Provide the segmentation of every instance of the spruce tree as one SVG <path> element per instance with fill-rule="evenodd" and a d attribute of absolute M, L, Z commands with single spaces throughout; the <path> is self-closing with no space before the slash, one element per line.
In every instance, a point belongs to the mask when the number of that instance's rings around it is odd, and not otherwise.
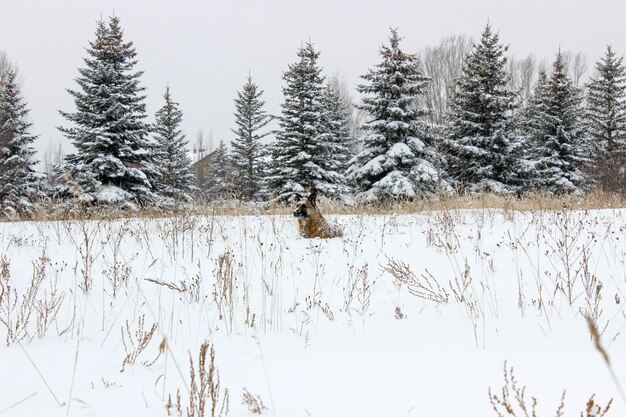
<path fill-rule="evenodd" d="M 15 70 L 10 69 L 3 75 L 0 85 L 0 218 L 4 216 L 27 215 L 32 213 L 32 203 L 35 198 L 41 197 L 41 188 L 43 180 L 43 176 L 35 171 L 34 167 L 37 162 L 33 157 L 36 152 L 32 145 L 38 137 L 31 134 L 30 129 L 32 125 L 28 120 L 29 110 L 17 83 Z"/>
<path fill-rule="evenodd" d="M 269 192 L 279 201 L 287 201 L 294 193 L 301 192 L 306 188 L 315 186 L 322 195 L 335 196 L 342 192 L 344 179 L 338 172 L 326 170 L 326 160 L 328 156 L 327 144 L 323 137 L 327 127 L 323 123 L 324 103 L 324 80 L 317 62 L 319 54 L 309 42 L 298 50 L 299 61 L 290 65 L 283 77 L 286 83 L 283 89 L 284 100 L 279 121 L 279 129 L 276 134 L 277 139 L 272 148 L 272 165 L 268 183 Z"/>
<path fill-rule="evenodd" d="M 515 174 L 518 169 L 512 150 L 514 143 L 511 126 L 511 112 L 514 107 L 515 93 L 507 88 L 509 77 L 506 71 L 507 66 L 506 47 L 500 44 L 498 34 L 493 32 L 491 26 L 487 25 L 482 33 L 481 38 L 466 58 L 450 104 L 450 113 L 448 117 L 448 139 L 445 144 L 448 157 L 448 172 L 462 189 L 471 192 L 489 191 L 496 192 L 508 192 L 513 191 L 518 181 Z"/>
<path fill-rule="evenodd" d="M 516 138 L 516 147 L 514 147 L 514 153 L 518 157 L 520 174 L 520 181 L 518 189 L 519 193 L 539 191 L 541 186 L 538 182 L 539 179 L 536 164 L 536 158 L 535 153 L 536 143 L 542 141 L 544 129 L 543 119 L 546 109 L 546 91 L 548 80 L 546 72 L 543 69 L 539 71 L 538 78 L 535 84 L 532 92 L 529 96 L 524 106 L 514 116 L 514 127 Z"/>
<path fill-rule="evenodd" d="M 231 157 L 233 166 L 233 174 L 237 181 L 236 197 L 246 201 L 259 200 L 265 173 L 262 166 L 264 153 L 261 139 L 269 134 L 269 132 L 259 132 L 273 119 L 263 109 L 265 102 L 261 100 L 262 92 L 249 76 L 241 92 L 238 92 L 235 101 L 236 110 L 235 115 L 235 121 L 237 128 L 232 130 L 236 135 L 235 140 L 231 143 L 232 147 Z"/>
<path fill-rule="evenodd" d="M 545 191 L 558 194 L 567 193 L 581 193 L 583 184 L 583 178 L 581 169 L 586 161 L 585 154 L 589 152 L 580 117 L 580 91 L 574 87 L 567 74 L 562 54 L 559 52 L 553 65 L 551 76 L 544 81 L 541 77 L 526 113 L 527 117 L 523 128 L 527 143 L 529 163 L 532 168 L 532 185 L 539 191 Z"/>
<path fill-rule="evenodd" d="M 88 57 L 84 59 L 85 67 L 79 69 L 80 76 L 76 80 L 80 90 L 67 90 L 74 99 L 76 112 L 60 112 L 73 126 L 58 128 L 73 144 L 77 152 L 67 155 L 63 172 L 63 181 L 58 190 L 62 195 L 78 197 L 81 202 L 92 203 L 113 204 L 129 208 L 136 208 L 137 204 L 158 203 L 159 196 L 155 193 L 149 180 L 157 178 L 152 162 L 151 147 L 148 141 L 149 127 L 144 120 L 146 118 L 144 89 L 140 84 L 141 71 L 133 72 L 136 62 L 136 52 L 131 42 L 125 42 L 118 17 L 110 17 L 108 23 L 98 21 L 94 40 L 87 50 Z"/>
<path fill-rule="evenodd" d="M 212 152 L 207 175 L 204 182 L 201 186 L 203 193 L 208 200 L 227 200 L 233 196 L 234 182 L 231 157 L 227 146 L 222 139 L 217 148 Z"/>
<path fill-rule="evenodd" d="M 323 166 L 326 171 L 334 172 L 340 175 L 344 174 L 349 166 L 348 163 L 353 156 L 352 151 L 354 147 L 353 139 L 350 132 L 350 128 L 351 118 L 345 103 L 331 84 L 327 84 L 323 96 L 323 105 L 322 122 L 324 125 L 324 132 L 319 138 L 325 143 L 326 153 L 326 157 Z M 343 192 L 347 191 L 347 188 L 342 188 Z"/>
<path fill-rule="evenodd" d="M 586 126 L 590 141 L 592 151 L 590 169 L 591 177 L 597 184 L 610 191 L 626 192 L 626 175 L 625 171 L 626 161 L 626 70 L 623 63 L 623 57 L 618 58 L 609 44 L 604 57 L 596 65 L 598 76 L 589 83 L 587 97 Z"/>
<path fill-rule="evenodd" d="M 434 138 L 423 119 L 426 110 L 415 106 L 417 98 L 425 94 L 428 79 L 419 69 L 416 55 L 404 53 L 399 47 L 400 39 L 396 30 L 392 30 L 388 45 L 383 45 L 380 51 L 382 61 L 362 77 L 367 83 L 358 86 L 358 91 L 364 94 L 363 103 L 360 108 L 368 113 L 369 119 L 364 126 L 365 135 L 362 139 L 363 150 L 350 161 L 347 177 L 356 187 L 360 198 L 367 200 L 403 199 L 445 191 L 449 188 L 440 169 L 440 161 Z"/>
<path fill-rule="evenodd" d="M 163 196 L 174 201 L 191 201 L 191 195 L 197 188 L 195 184 L 196 180 L 191 170 L 191 159 L 188 154 L 187 149 L 188 142 L 180 129 L 183 115 L 178 103 L 172 100 L 168 85 L 164 95 L 165 104 L 156 112 L 154 155 L 155 167 L 160 179 L 156 186 L 157 191 Z"/>

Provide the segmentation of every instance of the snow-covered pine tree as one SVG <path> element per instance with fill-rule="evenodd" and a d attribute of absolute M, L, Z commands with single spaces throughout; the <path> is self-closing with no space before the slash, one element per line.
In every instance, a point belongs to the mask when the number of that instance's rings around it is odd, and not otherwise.
<path fill-rule="evenodd" d="M 284 101 L 281 105 L 282 111 L 279 120 L 279 129 L 276 134 L 277 139 L 272 148 L 271 172 L 267 181 L 269 191 L 277 201 L 288 201 L 294 193 L 301 192 L 306 188 L 315 186 L 320 194 L 328 196 L 335 196 L 344 190 L 344 177 L 336 172 L 326 170 L 328 153 L 326 144 L 323 138 L 326 127 L 323 122 L 324 106 L 324 80 L 317 62 L 319 54 L 311 43 L 307 43 L 298 50 L 299 60 L 290 66 L 283 76 L 286 84 L 283 88 Z"/>
<path fill-rule="evenodd" d="M 14 69 L 9 69 L 4 75 L 0 83 L 0 218 L 5 216 L 10 217 L 17 215 L 27 215 L 32 213 L 34 199 L 41 197 L 41 188 L 43 184 L 44 176 L 33 169 L 37 162 L 33 157 L 36 152 L 32 145 L 38 137 L 29 133 L 32 124 L 28 119 L 29 110 L 23 97 L 16 79 L 16 73 Z"/>
<path fill-rule="evenodd" d="M 245 201 L 259 200 L 265 173 L 262 166 L 264 153 L 264 149 L 261 140 L 270 133 L 261 131 L 273 118 L 263 110 L 265 103 L 261 98 L 262 92 L 249 76 L 241 91 L 237 93 L 235 101 L 236 110 L 234 114 L 235 116 L 236 129 L 231 129 L 236 136 L 232 143 L 231 157 L 233 166 L 233 175 L 237 180 L 237 188 L 234 192 L 236 197 Z"/>
<path fill-rule="evenodd" d="M 76 153 L 67 155 L 58 191 L 61 195 L 77 197 L 80 202 L 100 204 L 111 204 L 127 208 L 136 208 L 138 204 L 158 203 L 160 198 L 154 191 L 149 179 L 157 178 L 153 163 L 148 139 L 149 127 L 144 121 L 146 117 L 144 87 L 140 86 L 141 71 L 133 72 L 136 62 L 136 52 L 132 42 L 125 42 L 119 18 L 114 16 L 108 22 L 98 21 L 94 40 L 87 50 L 88 57 L 83 59 L 86 67 L 79 69 L 80 76 L 76 79 L 80 90 L 67 90 L 74 99 L 76 112 L 60 112 L 73 126 L 59 128 L 66 138 L 70 140 L 76 149 Z"/>
<path fill-rule="evenodd" d="M 517 175 L 518 169 L 516 160 L 511 150 L 514 144 L 511 126 L 512 116 L 516 95 L 508 87 L 507 61 L 506 52 L 508 48 L 499 43 L 499 37 L 488 24 L 483 31 L 479 42 L 473 46 L 472 50 L 466 58 L 450 104 L 450 113 L 448 117 L 448 133 L 445 147 L 448 161 L 447 169 L 451 176 L 462 189 L 471 192 L 489 191 L 503 193 L 514 191 L 518 182 Z"/>
<path fill-rule="evenodd" d="M 545 69 L 540 69 L 538 75 L 535 85 L 525 104 L 519 111 L 515 112 L 514 119 L 514 127 L 516 138 L 515 145 L 512 151 L 518 156 L 519 168 L 523 173 L 519 176 L 521 180 L 518 189 L 519 193 L 539 191 L 541 184 L 537 183 L 539 179 L 536 168 L 535 153 L 536 143 L 542 141 L 544 129 L 543 126 L 543 114 L 545 114 L 546 108 L 545 98 L 548 79 Z"/>
<path fill-rule="evenodd" d="M 351 118 L 346 105 L 332 84 L 327 84 L 324 91 L 323 100 L 323 106 L 322 122 L 324 125 L 324 133 L 320 134 L 320 139 L 325 143 L 327 156 L 323 162 L 323 168 L 327 171 L 336 173 L 343 176 L 349 166 L 348 163 L 353 156 L 354 142 L 350 132 L 351 128 Z M 344 192 L 348 192 L 348 187 L 342 187 L 337 191 Z"/>
<path fill-rule="evenodd" d="M 526 138 L 526 143 L 531 170 L 531 183 L 537 191 L 545 191 L 558 194 L 567 193 L 581 193 L 583 184 L 582 167 L 586 160 L 584 156 L 589 151 L 584 135 L 583 126 L 579 116 L 581 99 L 579 90 L 575 88 L 567 75 L 562 54 L 559 52 L 553 65 L 552 72 L 548 80 L 541 76 L 534 95 L 525 111 L 526 119 L 523 124 L 523 134 Z"/>
<path fill-rule="evenodd" d="M 589 82 L 587 97 L 586 126 L 591 144 L 592 153 L 589 171 L 594 182 L 606 190 L 622 192 L 626 191 L 626 72 L 623 62 L 623 57 L 618 58 L 610 45 L 600 61 L 596 63 L 597 77 Z"/>
<path fill-rule="evenodd" d="M 233 183 L 234 181 L 231 156 L 228 147 L 222 139 L 218 146 L 212 154 L 204 184 L 201 185 L 202 192 L 208 200 L 224 200 L 232 198 L 234 186 Z"/>
<path fill-rule="evenodd" d="M 370 201 L 380 200 L 413 198 L 419 195 L 427 195 L 449 190 L 449 186 L 440 168 L 440 157 L 437 151 L 435 141 L 423 119 L 426 109 L 415 107 L 416 99 L 425 93 L 428 80 L 418 68 L 417 56 L 403 52 L 399 47 L 400 39 L 396 30 L 392 29 L 388 45 L 382 45 L 380 52 L 382 61 L 362 77 L 367 83 L 358 86 L 358 91 L 364 94 L 363 102 L 359 107 L 369 114 L 369 120 L 364 124 L 363 150 L 350 161 L 347 177 L 357 188 L 359 198 Z"/>
<path fill-rule="evenodd" d="M 158 193 L 174 202 L 179 201 L 187 202 L 192 200 L 192 193 L 197 190 L 195 177 L 191 170 L 191 159 L 188 154 L 187 148 L 188 142 L 180 129 L 183 115 L 178 103 L 172 100 L 169 86 L 167 86 L 164 96 L 165 103 L 156 113 L 156 123 L 154 129 L 154 163 L 160 179 L 155 186 Z"/>

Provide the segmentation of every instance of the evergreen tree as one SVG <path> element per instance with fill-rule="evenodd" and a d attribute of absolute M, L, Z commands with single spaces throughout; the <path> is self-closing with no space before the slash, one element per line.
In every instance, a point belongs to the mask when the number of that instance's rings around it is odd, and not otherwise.
<path fill-rule="evenodd" d="M 559 52 L 554 63 L 551 76 L 544 81 L 541 77 L 529 106 L 526 111 L 527 119 L 524 124 L 524 134 L 527 138 L 528 154 L 532 170 L 532 184 L 536 189 L 556 193 L 579 193 L 583 184 L 581 169 L 585 161 L 584 155 L 588 150 L 581 121 L 579 117 L 580 105 L 580 91 L 573 86 L 567 75 L 562 54 Z"/>
<path fill-rule="evenodd" d="M 349 166 L 348 163 L 353 156 L 352 151 L 354 147 L 353 138 L 351 137 L 350 128 L 351 119 L 346 105 L 332 85 L 327 84 L 323 96 L 323 106 L 322 120 L 324 127 L 320 139 L 326 144 L 326 157 L 323 164 L 323 168 L 329 172 L 334 172 L 340 175 L 344 174 Z"/>
<path fill-rule="evenodd" d="M 455 181 L 464 189 L 471 192 L 489 191 L 496 192 L 510 192 L 518 182 L 515 174 L 520 171 L 512 150 L 514 143 L 511 126 L 511 112 L 514 107 L 515 93 L 507 88 L 509 77 L 506 71 L 507 66 L 506 47 L 500 44 L 498 34 L 493 32 L 489 24 L 482 33 L 480 42 L 474 45 L 465 62 L 450 104 L 448 140 L 446 142 L 446 150 L 448 154 L 448 171 Z"/>
<path fill-rule="evenodd" d="M 136 53 L 132 42 L 124 42 L 119 17 L 110 17 L 108 24 L 98 20 L 95 39 L 87 50 L 88 57 L 83 59 L 86 67 L 79 69 L 80 76 L 77 80 L 80 90 L 68 90 L 76 105 L 76 112 L 60 112 L 74 126 L 58 128 L 76 147 L 76 153 L 67 155 L 63 174 L 64 180 L 58 190 L 62 195 L 79 197 L 80 202 L 114 204 L 124 207 L 136 208 L 136 204 L 157 203 L 159 198 L 148 179 L 158 178 L 151 159 L 151 146 L 148 141 L 149 127 L 144 121 L 146 115 L 144 97 L 141 93 L 144 89 L 140 84 L 141 71 L 133 72 L 136 62 Z"/>
<path fill-rule="evenodd" d="M 231 155 L 233 167 L 233 174 L 237 179 L 237 189 L 235 193 L 236 197 L 246 201 L 257 200 L 260 196 L 264 175 L 262 164 L 263 150 L 261 139 L 269 134 L 269 132 L 263 133 L 259 132 L 273 119 L 263 109 L 265 102 L 261 100 L 262 92 L 249 76 L 247 80 L 235 101 L 236 110 L 235 115 L 235 122 L 238 128 L 231 130 L 237 135 L 233 142 Z"/>
<path fill-rule="evenodd" d="M 592 160 L 590 166 L 591 177 L 600 185 L 607 190 L 626 192 L 626 175 L 625 171 L 626 155 L 626 72 L 623 62 L 623 57 L 618 58 L 610 46 L 607 46 L 606 54 L 596 65 L 598 76 L 588 84 L 586 126 L 592 148 Z"/>
<path fill-rule="evenodd" d="M 227 146 L 222 139 L 216 149 L 212 153 L 207 175 L 204 183 L 201 188 L 207 199 L 212 200 L 225 200 L 231 198 L 233 194 L 234 182 L 231 157 Z"/>
<path fill-rule="evenodd" d="M 33 144 L 38 137 L 29 133 L 32 124 L 28 120 L 29 110 L 17 83 L 15 70 L 10 69 L 3 75 L 0 85 L 0 217 L 6 215 L 10 217 L 19 214 L 31 214 L 33 199 L 41 196 L 41 189 L 43 176 L 35 171 L 34 167 L 37 162 L 33 158 L 35 151 Z"/>
<path fill-rule="evenodd" d="M 369 114 L 370 120 L 364 125 L 363 150 L 352 159 L 347 174 L 348 179 L 356 185 L 360 197 L 367 200 L 376 200 L 411 198 L 420 195 L 436 193 L 449 188 L 439 168 L 440 162 L 433 136 L 422 119 L 426 112 L 423 108 L 415 108 L 416 99 L 424 94 L 428 80 L 419 69 L 416 55 L 405 54 L 399 47 L 400 40 L 396 30 L 392 30 L 388 45 L 383 45 L 380 51 L 382 61 L 362 77 L 367 83 L 358 86 L 358 91 L 364 94 L 363 103 L 360 108 Z"/>
<path fill-rule="evenodd" d="M 322 195 L 335 196 L 345 189 L 343 176 L 334 171 L 328 171 L 326 161 L 328 156 L 327 145 L 324 136 L 326 127 L 323 122 L 324 106 L 324 79 L 317 64 L 319 54 L 310 42 L 298 50 L 299 61 L 290 65 L 288 70 L 283 75 L 286 85 L 283 89 L 284 101 L 282 105 L 282 113 L 279 119 L 279 129 L 277 133 L 277 140 L 272 148 L 272 172 L 268 179 L 268 190 L 280 201 L 286 201 L 295 193 L 310 187 L 315 186 Z"/>
<path fill-rule="evenodd" d="M 165 103 L 162 108 L 157 111 L 156 116 L 154 154 L 155 166 L 161 180 L 155 185 L 158 192 L 163 196 L 176 201 L 191 201 L 191 194 L 198 188 L 194 185 L 196 181 L 191 169 L 191 159 L 188 154 L 187 149 L 188 142 L 180 129 L 183 115 L 178 103 L 172 100 L 168 85 L 164 97 Z"/>
<path fill-rule="evenodd" d="M 543 116 L 546 111 L 546 90 L 548 83 L 548 79 L 545 70 L 541 69 L 538 74 L 538 78 L 532 92 L 528 97 L 524 106 L 520 111 L 515 113 L 514 120 L 516 139 L 516 145 L 513 152 L 518 158 L 519 168 L 522 173 L 518 176 L 521 180 L 518 189 L 520 193 L 525 192 L 538 191 L 541 185 L 536 182 L 539 180 L 535 165 L 535 152 L 536 144 L 542 141 L 544 129 L 543 120 Z"/>

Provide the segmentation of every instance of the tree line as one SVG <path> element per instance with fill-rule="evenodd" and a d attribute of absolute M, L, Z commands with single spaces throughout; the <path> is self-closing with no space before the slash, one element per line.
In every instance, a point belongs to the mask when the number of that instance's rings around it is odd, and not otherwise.
<path fill-rule="evenodd" d="M 67 124 L 58 128 L 75 150 L 69 154 L 58 153 L 55 163 L 46 160 L 48 175 L 37 172 L 28 107 L 17 82 L 17 71 L 2 54 L 0 60 L 0 201 L 3 217 L 31 213 L 36 203 L 52 197 L 63 203 L 112 206 L 133 209 L 146 206 L 167 207 L 197 199 L 237 199 L 248 202 L 270 201 L 288 202 L 294 194 L 315 186 L 320 194 L 331 199 L 367 201 L 393 201 L 455 193 L 494 193 L 522 195 L 526 193 L 579 194 L 597 188 L 620 193 L 626 192 L 626 141 L 625 72 L 623 61 L 610 46 L 596 64 L 594 76 L 582 86 L 581 81 L 586 68 L 581 56 L 557 52 L 550 68 L 538 66 L 532 57 L 517 61 L 509 58 L 497 32 L 487 25 L 476 43 L 463 36 L 445 39 L 439 47 L 426 49 L 420 56 L 402 51 L 398 31 L 392 28 L 388 41 L 379 49 L 380 61 L 366 72 L 356 89 L 362 98 L 356 105 L 338 79 L 325 76 L 318 62 L 320 53 L 310 41 L 299 48 L 296 59 L 283 74 L 281 114 L 273 116 L 264 111 L 263 90 L 248 76 L 234 101 L 234 136 L 229 147 L 223 140 L 210 156 L 210 166 L 204 181 L 198 184 L 192 172 L 186 137 L 180 127 L 184 115 L 166 86 L 162 106 L 155 114 L 155 123 L 148 123 L 140 71 L 134 70 L 138 56 L 132 42 L 126 40 L 118 16 L 98 21 L 94 40 L 90 41 L 74 89 L 67 90 L 74 100 L 74 110 L 60 112 Z M 273 132 L 269 127 L 273 119 L 278 126 Z"/>

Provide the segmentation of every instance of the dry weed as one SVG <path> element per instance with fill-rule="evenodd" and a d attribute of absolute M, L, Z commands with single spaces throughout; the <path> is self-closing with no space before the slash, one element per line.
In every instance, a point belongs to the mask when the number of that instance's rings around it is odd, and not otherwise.
<path fill-rule="evenodd" d="M 449 295 L 446 290 L 441 287 L 437 281 L 428 270 L 425 270 L 425 274 L 421 274 L 419 278 L 415 276 L 409 265 L 403 262 L 388 258 L 388 264 L 382 267 L 382 269 L 392 275 L 397 285 L 404 285 L 408 288 L 409 293 L 419 298 L 443 304 L 447 303 Z"/>
<path fill-rule="evenodd" d="M 145 315 L 140 315 L 134 333 L 131 333 L 129 322 L 127 319 L 124 326 L 121 327 L 122 340 L 126 355 L 123 360 L 121 371 L 122 373 L 125 369 L 126 365 L 130 365 L 134 364 L 139 355 L 146 349 L 152 338 L 157 328 L 157 324 L 155 323 L 147 330 L 144 329 Z M 159 353 L 153 361 L 149 362 L 144 362 L 144 365 L 148 366 L 152 364 L 157 360 L 161 353 L 159 350 Z"/>
<path fill-rule="evenodd" d="M 488 391 L 489 399 L 493 409 L 498 417 L 516 416 L 531 417 L 537 417 L 537 407 L 538 401 L 535 397 L 531 397 L 530 400 L 526 398 L 526 386 L 520 386 L 514 375 L 514 371 L 513 366 L 509 369 L 505 360 L 504 367 L 504 378 L 505 384 L 501 389 L 499 394 L 494 394 L 490 387 Z M 581 412 L 581 417 L 604 417 L 609 410 L 613 400 L 611 399 L 604 408 L 596 404 L 594 399 L 595 395 L 594 393 L 587 402 L 585 411 Z M 565 406 L 565 391 L 563 391 L 559 404 L 555 412 L 555 417 L 563 417 Z"/>
<path fill-rule="evenodd" d="M 249 411 L 254 414 L 262 414 L 263 409 L 267 409 L 261 400 L 260 396 L 254 396 L 244 387 L 242 391 L 242 404 L 247 406 Z"/>

